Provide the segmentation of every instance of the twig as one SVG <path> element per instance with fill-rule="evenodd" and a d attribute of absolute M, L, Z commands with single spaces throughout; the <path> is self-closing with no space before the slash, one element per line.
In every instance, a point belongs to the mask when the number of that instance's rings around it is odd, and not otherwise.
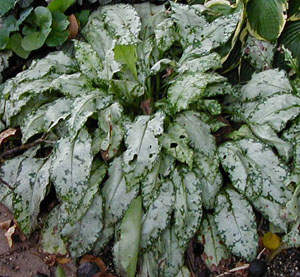
<path fill-rule="evenodd" d="M 40 138 L 35 141 L 31 143 L 24 144 L 20 146 L 18 146 L 10 150 L 6 151 L 0 155 L 0 161 L 3 161 L 4 157 L 15 154 L 22 151 L 26 150 L 35 146 L 41 143 L 48 143 L 53 144 L 54 142 L 46 140 L 42 138 Z"/>
<path fill-rule="evenodd" d="M 4 180 L 0 177 L 0 183 L 1 183 L 8 187 L 10 190 L 14 190 L 15 189 L 11 186 Z"/>
<path fill-rule="evenodd" d="M 232 269 L 217 276 L 215 277 L 219 277 L 223 276 L 228 275 L 231 273 L 242 270 L 247 269 L 249 268 L 250 264 L 245 264 L 242 266 L 240 266 Z"/>

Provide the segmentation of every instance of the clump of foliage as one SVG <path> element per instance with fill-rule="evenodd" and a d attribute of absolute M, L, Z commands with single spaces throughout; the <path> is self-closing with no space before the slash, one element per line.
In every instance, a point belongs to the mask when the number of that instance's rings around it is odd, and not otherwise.
<path fill-rule="evenodd" d="M 45 44 L 50 47 L 54 47 L 62 45 L 68 38 L 70 34 L 68 30 L 69 22 L 68 18 L 64 13 L 68 7 L 74 4 L 75 0 L 65 0 L 67 1 L 53 0 L 47 7 L 41 6 L 33 6 L 32 0 L 1 0 L 0 3 L 0 49 L 11 49 L 16 54 L 22 58 L 26 59 L 29 55 L 31 51 L 41 48 Z"/>
<path fill-rule="evenodd" d="M 0 176 L 9 186 L 0 186 L 0 200 L 12 210 L 21 230 L 28 235 L 37 228 L 40 204 L 54 185 L 59 204 L 50 213 L 42 227 L 42 246 L 45 251 L 78 257 L 90 251 L 97 253 L 114 237 L 113 255 L 116 268 L 121 276 L 184 276 L 184 254 L 188 243 L 197 234 L 204 247 L 205 262 L 211 269 L 232 253 L 249 261 L 256 258 L 258 245 L 257 225 L 254 210 L 258 211 L 284 235 L 283 240 L 287 246 L 300 246 L 299 221 L 300 143 L 300 101 L 297 75 L 292 86 L 285 71 L 270 68 L 274 53 L 273 49 L 262 53 L 257 49 L 266 43 L 242 32 L 242 48 L 238 39 L 244 23 L 245 5 L 239 1 L 234 5 L 229 5 L 225 14 L 215 14 L 213 8 L 202 5 L 185 5 L 171 2 L 167 5 L 157 6 L 147 3 L 132 6 L 123 4 L 105 6 L 93 12 L 82 32 L 83 39 L 73 41 L 72 45 L 32 63 L 30 67 L 2 85 L 0 103 L 2 126 L 20 126 L 25 144 L 43 133 L 44 145 L 31 148 L 21 155 L 6 161 L 0 169 Z M 232 86 L 225 77 L 218 73 L 237 47 L 240 47 L 239 63 L 227 70 L 233 70 L 243 60 L 248 59 L 257 71 L 248 83 Z M 227 124 L 233 130 L 222 138 L 221 145 L 216 139 L 216 133 Z M 283 48 L 289 66 L 295 62 L 292 53 Z M 265 52 L 268 53 L 270 67 L 265 67 Z M 243 47 L 248 47 L 249 51 L 242 51 Z"/>

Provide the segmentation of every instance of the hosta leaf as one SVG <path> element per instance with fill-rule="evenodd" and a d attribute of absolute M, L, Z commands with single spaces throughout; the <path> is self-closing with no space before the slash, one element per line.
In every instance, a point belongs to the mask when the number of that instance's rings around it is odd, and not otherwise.
<path fill-rule="evenodd" d="M 284 27 L 286 20 L 286 10 L 288 5 L 286 0 L 271 0 L 267 1 L 261 0 L 253 0 L 247 2 L 246 10 L 248 18 L 248 30 L 255 36 L 261 37 L 269 41 L 274 41 L 278 38 Z"/>
<path fill-rule="evenodd" d="M 102 111 L 100 113 L 98 117 L 99 127 L 101 129 L 100 134 L 98 139 L 100 143 L 98 151 L 102 150 L 101 151 L 102 156 L 105 160 L 109 160 L 115 156 L 119 148 L 123 138 L 124 134 L 123 127 L 121 123 L 122 122 L 123 108 L 119 103 L 115 103 L 110 106 Z"/>
<path fill-rule="evenodd" d="M 132 201 L 138 194 L 138 187 L 134 187 L 132 190 L 128 191 L 127 190 L 124 174 L 122 166 L 122 159 L 123 158 L 119 157 L 114 159 L 110 165 L 108 173 L 110 178 L 106 181 L 102 190 L 102 194 L 105 200 L 105 228 L 109 227 L 115 224 L 123 215 Z"/>
<path fill-rule="evenodd" d="M 192 73 L 190 74 L 183 74 L 176 78 L 168 90 L 168 99 L 173 110 L 176 112 L 187 109 L 189 105 L 206 96 L 205 94 L 205 90 L 208 85 L 211 84 L 225 81 L 225 78 L 215 73 Z"/>
<path fill-rule="evenodd" d="M 274 55 L 276 45 L 267 41 L 259 40 L 254 37 L 250 35 L 249 35 L 244 46 L 243 50 L 243 58 L 249 62 L 257 71 L 261 71 L 267 69 L 272 68 L 273 57 Z"/>
<path fill-rule="evenodd" d="M 25 158 L 20 164 L 17 170 L 16 186 L 13 195 L 13 204 L 14 216 L 17 221 L 19 226 L 24 234 L 29 235 L 35 228 L 37 224 L 37 216 L 38 218 L 40 204 L 46 195 L 47 187 L 49 183 L 49 175 L 50 159 L 46 160 L 30 158 Z"/>
<path fill-rule="evenodd" d="M 256 230 L 256 223 L 254 214 L 251 206 L 246 199 L 243 198 L 242 195 L 231 189 L 227 189 L 217 196 L 216 205 L 214 218 L 219 234 L 227 247 L 236 255 L 244 258 L 248 260 L 252 260 L 255 259 L 258 245 L 258 236 Z"/>
<path fill-rule="evenodd" d="M 191 142 L 191 145 L 194 149 L 194 169 L 197 176 L 201 182 L 202 197 L 203 205 L 205 208 L 209 209 L 213 208 L 216 194 L 217 194 L 222 184 L 222 177 L 219 171 L 219 161 L 217 156 L 215 139 L 210 133 L 210 129 L 207 124 L 201 121 L 201 114 L 195 113 L 197 112 L 187 111 L 178 116 L 176 120 L 186 131 L 188 135 Z"/>
<path fill-rule="evenodd" d="M 279 213 L 280 207 L 284 205 L 291 196 L 290 192 L 285 188 L 285 184 L 289 182 L 289 174 L 287 169 L 279 160 L 270 148 L 260 142 L 250 139 L 243 139 L 235 142 L 227 142 L 219 147 L 219 155 L 222 165 L 226 172 L 228 172 L 231 180 L 236 189 L 247 197 L 255 207 L 275 225 L 280 226 L 284 231 L 286 228 L 286 222 L 280 218 Z"/>
<path fill-rule="evenodd" d="M 125 178 L 129 188 L 135 183 L 134 180 L 138 180 L 146 175 L 148 171 L 152 170 L 158 158 L 159 153 L 161 149 L 157 137 L 162 134 L 163 130 L 163 125 L 165 117 L 163 113 L 159 112 L 152 116 L 138 116 L 134 122 L 125 126 L 126 131 L 125 142 L 127 149 L 124 153 L 123 160 L 123 169 L 126 174 Z"/>
<path fill-rule="evenodd" d="M 179 171 L 176 168 L 174 171 L 171 178 L 175 188 L 175 196 L 174 211 L 175 224 L 174 228 L 176 236 L 177 236 L 179 245 L 185 248 L 189 241 L 194 235 L 200 226 L 202 216 L 202 212 L 201 187 L 200 181 L 197 177 L 193 171 L 189 171 L 185 168 Z"/>
<path fill-rule="evenodd" d="M 300 21 L 298 20 L 299 21 L 292 22 L 288 25 L 282 34 L 282 43 L 292 52 L 293 56 L 300 60 L 300 49 L 299 45 L 300 39 Z"/>
<path fill-rule="evenodd" d="M 65 225 L 60 234 L 65 238 L 69 239 L 71 241 L 69 245 L 69 251 L 73 257 L 78 257 L 90 251 L 100 234 L 103 226 L 102 221 L 102 207 L 103 203 L 102 198 L 99 194 L 96 194 L 91 205 L 84 216 L 80 219 L 81 220 L 73 225 L 69 224 Z"/>
<path fill-rule="evenodd" d="M 193 161 L 193 150 L 188 146 L 189 140 L 188 135 L 186 131 L 178 124 L 170 124 L 167 130 L 167 132 L 162 135 L 161 140 L 162 147 L 166 150 L 166 152 L 178 160 L 183 163 L 185 163 L 191 167 L 192 167 Z"/>
<path fill-rule="evenodd" d="M 44 252 L 48 253 L 65 255 L 66 253 L 67 255 L 67 247 L 62 239 L 61 235 L 58 221 L 61 211 L 60 206 L 56 206 L 51 212 L 48 217 L 48 218 L 41 231 L 41 246 Z"/>
<path fill-rule="evenodd" d="M 204 245 L 204 251 L 202 255 L 202 259 L 210 270 L 213 271 L 219 264 L 223 259 L 225 260 L 230 258 L 230 252 L 223 243 L 218 233 L 217 228 L 212 215 L 209 214 L 203 219 L 200 230 L 200 233 L 198 237 L 199 241 Z"/>
<path fill-rule="evenodd" d="M 76 136 L 77 132 L 81 129 L 89 117 L 98 110 L 101 110 L 108 106 L 111 102 L 111 97 L 104 94 L 101 90 L 96 89 L 88 95 L 84 95 L 80 97 L 75 98 L 71 107 L 72 112 L 71 116 L 67 122 L 67 124 L 70 130 L 72 137 Z"/>
<path fill-rule="evenodd" d="M 119 274 L 123 276 L 127 276 L 134 277 L 135 275 L 138 256 L 140 237 L 141 228 L 142 206 L 142 200 L 140 196 L 133 200 L 125 214 L 122 220 L 120 228 L 120 239 L 116 242 L 113 250 L 114 252 L 114 262 Z"/>
<path fill-rule="evenodd" d="M 142 222 L 141 241 L 141 248 L 145 249 L 154 244 L 160 235 L 162 231 L 166 228 L 169 222 L 175 199 L 173 185 L 171 181 L 165 181 L 160 187 L 159 195 L 157 197 L 150 206 L 149 208 L 143 216 Z"/>
<path fill-rule="evenodd" d="M 91 140 L 90 136 L 85 128 L 83 127 L 76 137 L 72 141 L 71 137 L 66 137 L 59 140 L 53 154 L 51 168 L 50 166 L 51 178 L 55 186 L 57 196 L 68 204 L 67 208 L 69 213 L 72 213 L 78 209 L 78 205 L 84 196 L 89 186 L 89 178 L 92 161 L 91 148 Z"/>

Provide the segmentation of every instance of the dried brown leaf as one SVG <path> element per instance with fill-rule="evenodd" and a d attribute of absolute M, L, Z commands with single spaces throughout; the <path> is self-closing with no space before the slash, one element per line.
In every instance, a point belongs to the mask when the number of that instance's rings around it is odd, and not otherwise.
<path fill-rule="evenodd" d="M 18 130 L 14 128 L 10 128 L 0 133 L 0 147 L 4 141 L 8 138 L 15 135 L 17 131 Z"/>

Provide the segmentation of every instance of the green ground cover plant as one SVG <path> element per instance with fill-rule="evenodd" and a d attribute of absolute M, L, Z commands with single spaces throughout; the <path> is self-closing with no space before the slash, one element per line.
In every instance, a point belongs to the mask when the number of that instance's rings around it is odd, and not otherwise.
<path fill-rule="evenodd" d="M 272 230 L 282 234 L 285 247 L 298 247 L 300 243 L 299 225 L 300 141 L 300 96 L 297 52 L 287 43 L 286 47 L 276 40 L 282 31 L 281 27 L 268 36 L 251 21 L 251 11 L 256 7 L 242 2 L 210 1 L 205 5 L 189 5 L 172 2 L 158 6 L 148 3 L 107 5 L 92 12 L 79 38 L 68 43 L 61 49 L 33 62 L 29 68 L 0 86 L 0 130 L 20 126 L 24 145 L 39 138 L 41 142 L 17 157 L 6 160 L 0 168 L 0 177 L 7 185 L 0 185 L 0 201 L 12 210 L 20 229 L 28 236 L 41 225 L 41 243 L 44 251 L 57 254 L 70 254 L 76 258 L 88 252 L 98 254 L 113 239 L 114 264 L 120 276 L 185 276 L 184 255 L 189 241 L 195 236 L 204 244 L 205 262 L 211 269 L 232 254 L 250 261 L 256 258 L 258 247 L 256 212 L 269 221 Z M 39 223 L 40 204 L 50 192 L 54 188 L 59 204 Z M 285 13 L 283 6 L 278 4 L 277 9 Z M 279 57 L 278 68 L 273 67 Z"/>

